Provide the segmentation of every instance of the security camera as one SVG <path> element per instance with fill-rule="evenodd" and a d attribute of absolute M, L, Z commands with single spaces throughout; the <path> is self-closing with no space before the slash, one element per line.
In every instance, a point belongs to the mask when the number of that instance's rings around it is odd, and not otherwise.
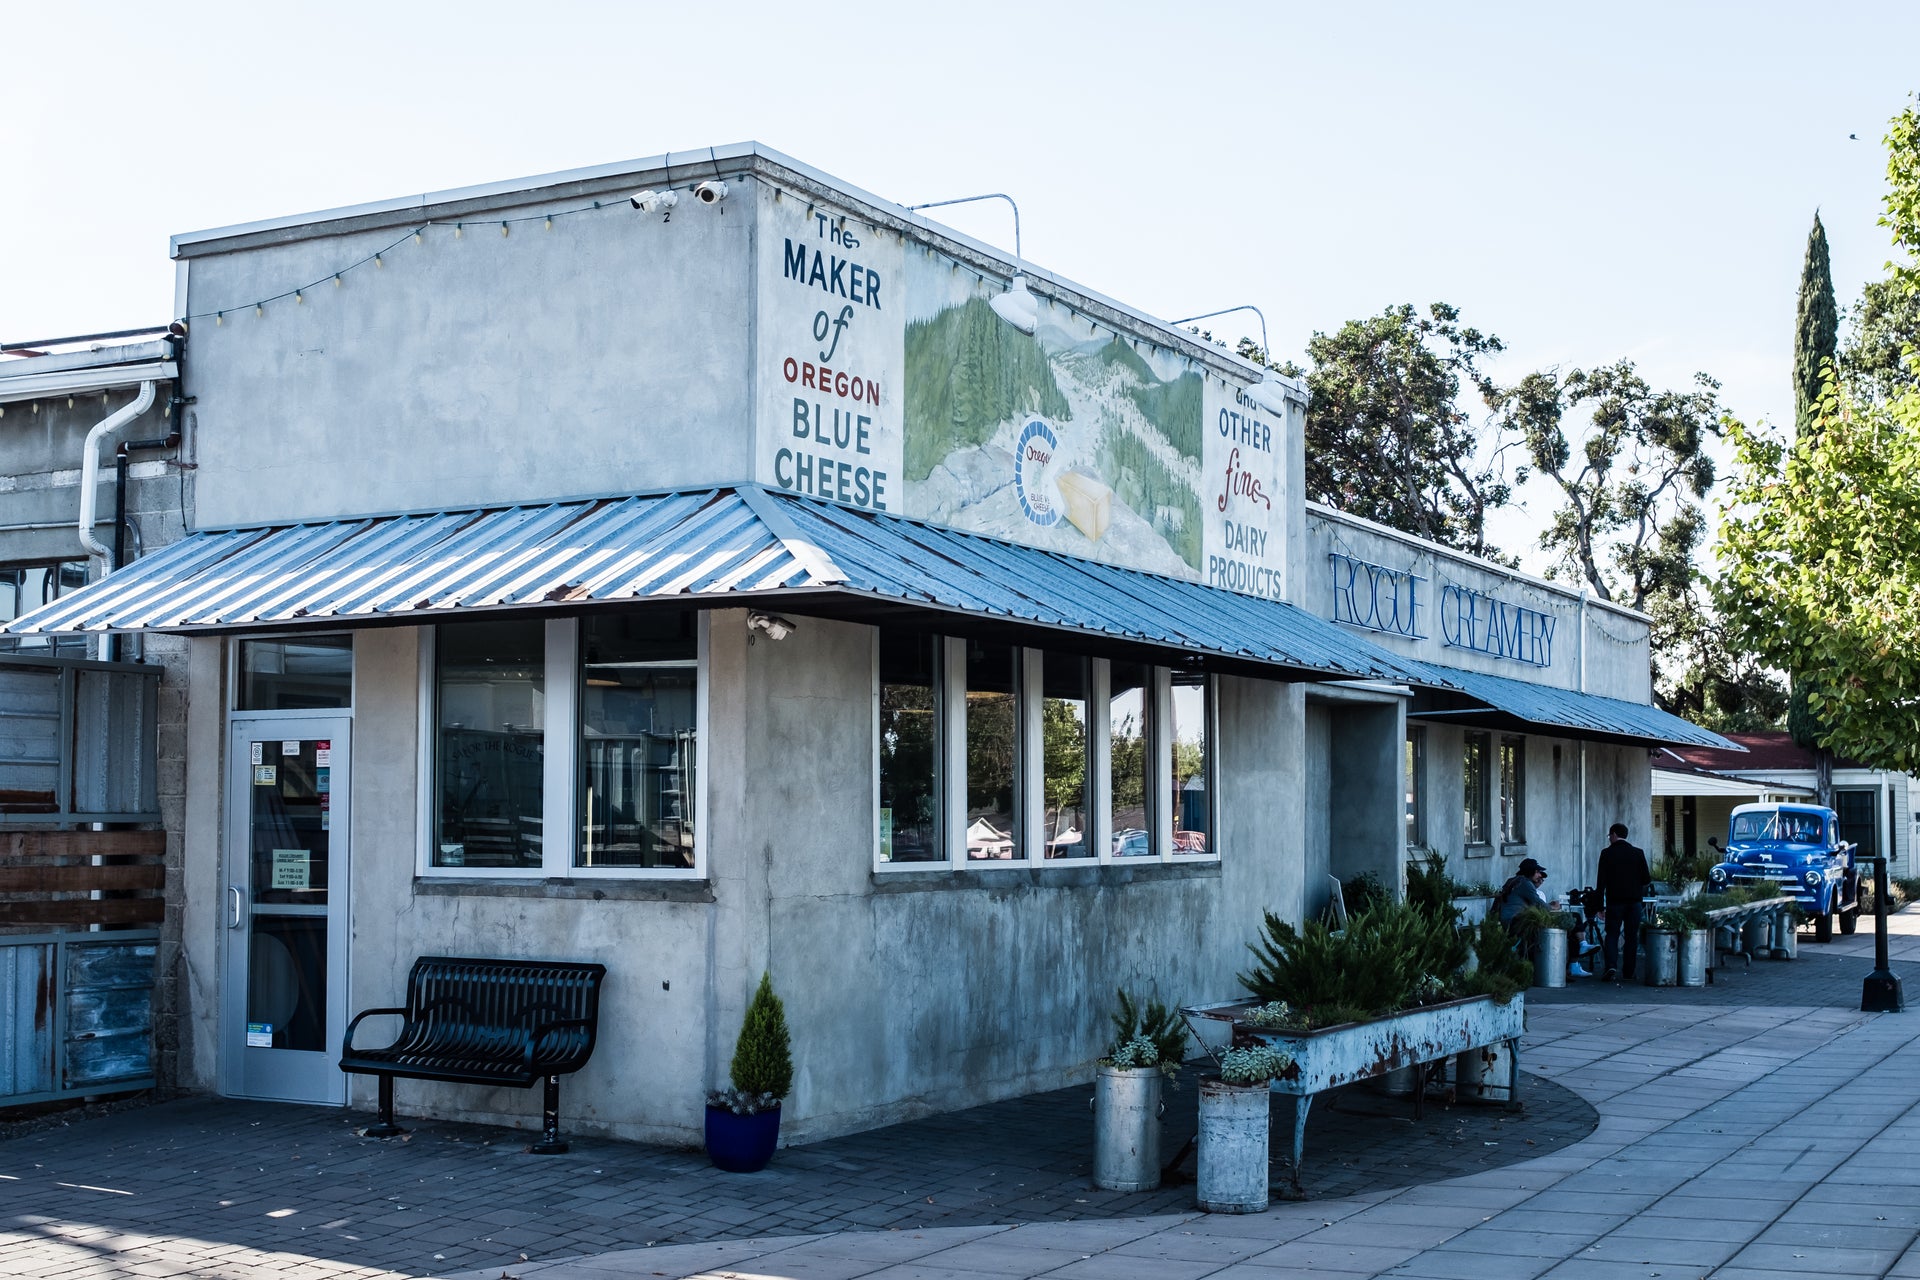
<path fill-rule="evenodd" d="M 649 189 L 634 193 L 630 198 L 630 203 L 635 209 L 649 213 L 659 212 L 664 213 L 674 208 L 678 201 L 678 194 L 672 191 L 657 191 Z"/>
<path fill-rule="evenodd" d="M 764 631 L 770 639 L 777 642 L 783 639 L 795 629 L 795 623 L 782 617 L 758 612 L 752 612 L 748 614 L 747 624 L 750 632 L 756 630 Z"/>
<path fill-rule="evenodd" d="M 695 187 L 693 193 L 698 200 L 707 204 L 717 204 L 728 196 L 728 186 L 725 182 L 717 180 L 703 181 Z"/>

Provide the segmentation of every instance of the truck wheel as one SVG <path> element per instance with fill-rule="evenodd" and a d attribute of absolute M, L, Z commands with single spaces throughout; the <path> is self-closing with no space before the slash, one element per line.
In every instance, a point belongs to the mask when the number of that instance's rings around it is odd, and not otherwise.
<path fill-rule="evenodd" d="M 1841 932 L 1846 935 L 1855 934 L 1858 923 L 1859 910 L 1857 906 L 1840 914 L 1840 924 Z"/>
<path fill-rule="evenodd" d="M 1830 911 L 1819 913 L 1814 917 L 1815 931 L 1815 942 L 1820 943 L 1830 943 L 1833 937 L 1834 913 Z"/>

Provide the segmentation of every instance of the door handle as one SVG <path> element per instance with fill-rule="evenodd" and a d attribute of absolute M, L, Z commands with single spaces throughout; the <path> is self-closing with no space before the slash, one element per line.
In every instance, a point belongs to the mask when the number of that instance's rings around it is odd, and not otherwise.
<path fill-rule="evenodd" d="M 231 909 L 232 913 L 228 928 L 238 928 L 242 925 L 243 909 L 243 899 L 242 890 L 237 886 L 230 885 L 229 888 Z"/>

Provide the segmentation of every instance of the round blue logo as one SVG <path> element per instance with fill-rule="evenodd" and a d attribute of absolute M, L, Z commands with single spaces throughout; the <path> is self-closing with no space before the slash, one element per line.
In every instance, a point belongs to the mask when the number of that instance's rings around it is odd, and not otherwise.
<path fill-rule="evenodd" d="M 1029 521 L 1041 527 L 1051 527 L 1059 522 L 1063 515 L 1060 497 L 1051 477 L 1052 463 L 1059 446 L 1056 433 L 1046 422 L 1036 419 L 1026 424 L 1018 437 L 1014 473 L 1015 488 L 1024 514 Z"/>

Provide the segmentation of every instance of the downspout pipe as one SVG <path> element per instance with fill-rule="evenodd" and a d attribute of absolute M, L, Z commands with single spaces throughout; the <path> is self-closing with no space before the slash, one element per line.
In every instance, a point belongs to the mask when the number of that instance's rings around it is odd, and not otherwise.
<path fill-rule="evenodd" d="M 144 380 L 135 399 L 92 427 L 87 435 L 83 448 L 78 531 L 81 544 L 89 557 L 101 559 L 109 573 L 114 567 L 114 552 L 95 537 L 94 528 L 97 511 L 97 486 L 99 474 L 99 448 L 105 438 L 152 407 L 156 397 L 156 382 Z M 109 649 L 103 637 L 101 648 L 103 658 Z"/>
<path fill-rule="evenodd" d="M 134 453 L 177 448 L 182 438 L 177 430 L 164 437 L 122 442 L 115 451 L 115 512 L 111 561 L 114 568 L 128 564 L 125 545 L 129 528 L 128 498 L 130 455 Z M 118 661 L 122 659 L 123 637 L 117 633 L 109 637 L 109 660 Z"/>

